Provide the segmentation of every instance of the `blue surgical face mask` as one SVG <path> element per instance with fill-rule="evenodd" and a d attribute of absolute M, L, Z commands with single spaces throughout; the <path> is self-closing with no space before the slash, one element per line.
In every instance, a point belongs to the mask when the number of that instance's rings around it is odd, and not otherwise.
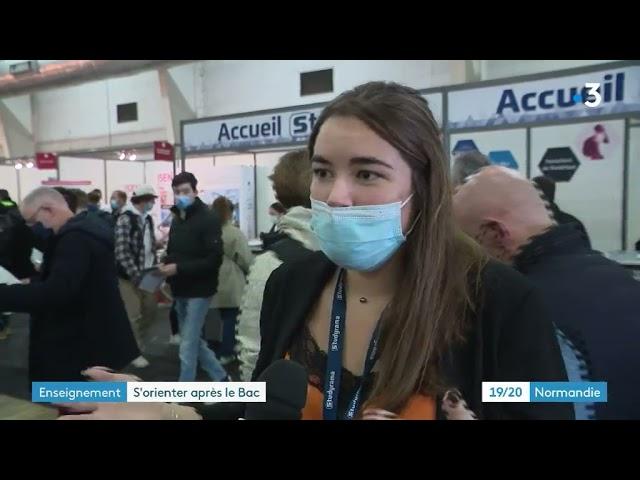
<path fill-rule="evenodd" d="M 150 212 L 153 208 L 154 206 L 154 202 L 148 202 L 144 204 L 143 208 L 143 212 L 146 213 Z"/>
<path fill-rule="evenodd" d="M 119 205 L 117 200 L 113 199 L 110 203 L 112 209 L 115 210 L 119 208 Z"/>
<path fill-rule="evenodd" d="M 194 200 L 193 198 L 187 195 L 178 195 L 176 198 L 176 205 L 178 209 L 182 210 L 186 210 L 189 206 L 193 204 Z"/>
<path fill-rule="evenodd" d="M 406 237 L 402 231 L 401 211 L 410 199 L 412 195 L 404 201 L 381 205 L 342 207 L 331 207 L 324 202 L 311 199 L 312 214 L 311 227 L 317 238 L 321 249 L 329 259 L 339 266 L 348 269 L 359 271 L 372 271 L 377 269 L 387 262 L 405 241 Z"/>

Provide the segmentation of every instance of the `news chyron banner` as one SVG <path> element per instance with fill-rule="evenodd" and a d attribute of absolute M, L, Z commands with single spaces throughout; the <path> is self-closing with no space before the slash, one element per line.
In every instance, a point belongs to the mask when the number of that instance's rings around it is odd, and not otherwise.
<path fill-rule="evenodd" d="M 101 403 L 144 402 L 211 403 L 220 402 L 266 402 L 266 389 L 265 382 L 32 382 L 32 403 L 54 403 L 87 402 Z"/>
<path fill-rule="evenodd" d="M 266 402 L 267 387 L 265 382 L 32 382 L 32 402 L 37 403 L 104 402 L 116 403 L 129 402 L 152 402 L 203 403 L 229 402 L 262 403 Z M 539 403 L 544 402 L 595 403 L 607 401 L 607 382 L 482 382 L 482 402 L 497 402 Z"/>

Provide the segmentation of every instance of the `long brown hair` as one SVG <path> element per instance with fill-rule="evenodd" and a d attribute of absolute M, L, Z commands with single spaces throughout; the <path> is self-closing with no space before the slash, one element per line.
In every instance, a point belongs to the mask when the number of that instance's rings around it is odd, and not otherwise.
<path fill-rule="evenodd" d="M 222 225 L 226 224 L 232 217 L 234 207 L 232 202 L 227 197 L 223 196 L 218 196 L 213 202 L 211 207 L 218 217 Z"/>
<path fill-rule="evenodd" d="M 437 395 L 444 386 L 439 374 L 439 364 L 442 356 L 454 342 L 464 339 L 466 320 L 476 308 L 479 289 L 479 277 L 486 260 L 479 247 L 468 237 L 456 229 L 452 215 L 452 191 L 444 149 L 439 137 L 440 131 L 425 99 L 415 90 L 395 83 L 371 82 L 344 93 L 326 106 L 315 125 L 309 141 L 309 153 L 312 158 L 317 135 L 325 121 L 332 116 L 354 117 L 363 122 L 378 135 L 398 150 L 412 170 L 412 219 L 421 213 L 404 246 L 403 274 L 401 282 L 383 320 L 377 376 L 368 403 L 393 411 L 401 409 L 415 392 Z"/>

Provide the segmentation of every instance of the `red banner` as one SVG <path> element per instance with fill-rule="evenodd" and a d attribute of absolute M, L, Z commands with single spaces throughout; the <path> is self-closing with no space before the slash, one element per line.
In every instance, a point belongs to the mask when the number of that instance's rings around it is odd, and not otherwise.
<path fill-rule="evenodd" d="M 58 163 L 58 155 L 51 153 L 36 153 L 36 165 L 38 169 L 57 169 Z"/>
<path fill-rule="evenodd" d="M 174 147 L 170 143 L 162 141 L 155 141 L 154 144 L 154 160 L 167 161 L 174 161 Z"/>

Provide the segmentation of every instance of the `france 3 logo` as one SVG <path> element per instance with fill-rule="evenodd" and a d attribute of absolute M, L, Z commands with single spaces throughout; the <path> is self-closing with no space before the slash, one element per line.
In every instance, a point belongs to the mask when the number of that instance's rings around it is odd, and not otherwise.
<path fill-rule="evenodd" d="M 613 102 L 617 102 L 624 101 L 625 95 L 625 74 L 623 72 L 615 74 L 615 79 L 612 74 L 605 74 L 602 82 L 587 82 L 581 92 L 577 92 L 574 96 L 575 103 L 581 103 L 590 108 L 594 108 L 600 106 L 603 102 L 606 104 Z"/>
<path fill-rule="evenodd" d="M 291 115 L 289 122 L 289 128 L 290 136 L 295 139 L 308 137 L 311 133 L 317 119 L 316 112 L 307 111 L 305 112 L 297 112 Z"/>
<path fill-rule="evenodd" d="M 593 108 L 597 107 L 601 104 L 602 100 L 602 96 L 600 92 L 601 83 L 585 83 L 586 94 L 587 96 L 583 103 L 588 107 Z M 583 97 L 581 94 L 577 94 L 573 97 L 576 103 L 582 102 Z"/>

